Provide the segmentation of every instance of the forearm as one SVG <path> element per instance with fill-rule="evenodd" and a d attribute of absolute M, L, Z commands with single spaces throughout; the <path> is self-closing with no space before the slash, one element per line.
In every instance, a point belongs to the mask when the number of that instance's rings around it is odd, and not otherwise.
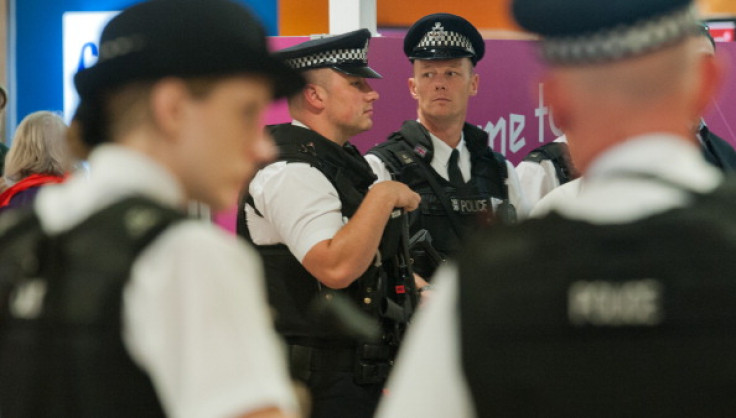
<path fill-rule="evenodd" d="M 374 260 L 386 224 L 394 208 L 394 200 L 380 189 L 375 188 L 369 191 L 355 214 L 335 235 L 332 239 L 323 241 L 317 244 L 307 253 L 302 262 L 305 268 L 321 282 L 330 288 L 343 288 L 348 286 L 365 272 Z"/>

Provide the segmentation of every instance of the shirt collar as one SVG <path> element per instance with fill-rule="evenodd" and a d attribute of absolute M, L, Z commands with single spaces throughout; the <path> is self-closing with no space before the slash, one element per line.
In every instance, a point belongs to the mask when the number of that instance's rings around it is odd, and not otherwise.
<path fill-rule="evenodd" d="M 593 162 L 585 174 L 586 182 L 596 179 L 605 179 L 609 178 L 615 180 L 620 173 L 627 173 L 651 175 L 697 190 L 709 189 L 713 184 L 714 170 L 703 158 L 698 146 L 690 140 L 675 135 L 663 133 L 655 133 L 634 137 L 610 149 Z M 656 154 L 658 158 L 651 157 Z"/>
<path fill-rule="evenodd" d="M 59 231 L 67 229 L 99 210 L 115 202 L 132 195 L 145 197 L 165 206 L 176 207 L 183 207 L 185 200 L 184 189 L 178 180 L 166 169 L 148 156 L 124 146 L 113 144 L 104 144 L 95 148 L 89 159 L 89 173 L 76 173 L 58 187 L 46 188 L 40 192 L 35 205 L 47 230 L 52 231 Z"/>
<path fill-rule="evenodd" d="M 432 144 L 434 154 L 433 159 L 436 161 L 444 162 L 442 163 L 446 166 L 449 162 L 449 157 L 453 150 L 453 148 L 448 145 L 433 133 L 429 132 L 429 134 Z M 465 145 L 464 136 L 464 132 L 461 132 L 461 136 L 460 140 L 455 148 L 459 150 L 460 156 L 462 156 L 467 152 L 467 148 Z"/>

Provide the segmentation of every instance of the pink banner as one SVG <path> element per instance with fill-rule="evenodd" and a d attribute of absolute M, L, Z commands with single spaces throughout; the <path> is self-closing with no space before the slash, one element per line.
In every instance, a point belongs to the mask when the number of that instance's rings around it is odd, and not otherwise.
<path fill-rule="evenodd" d="M 552 122 L 549 108 L 545 103 L 539 78 L 543 69 L 536 52 L 536 43 L 531 41 L 486 40 L 486 56 L 477 66 L 476 70 L 480 76 L 479 94 L 470 100 L 467 120 L 487 131 L 490 137 L 490 145 L 494 150 L 503 154 L 515 164 L 533 149 L 561 135 Z M 368 81 L 381 96 L 374 106 L 374 128 L 355 137 L 351 142 L 364 152 L 387 138 L 390 133 L 398 129 L 404 120 L 416 119 L 416 103 L 409 93 L 407 80 L 411 75 L 411 65 L 403 53 L 403 39 L 396 37 L 381 37 L 372 39 L 369 54 L 370 66 L 383 75 L 383 79 Z M 712 131 L 736 146 L 736 78 L 727 76 L 718 96 L 704 117 Z M 736 43 L 719 43 L 717 52 L 728 64 L 729 69 L 736 68 Z M 284 102 L 275 104 L 265 123 L 271 124 L 291 121 Z M 305 41 L 308 37 L 281 37 L 271 39 L 274 51 Z M 234 218 L 231 212 L 218 218 L 218 223 L 231 230 Z"/>
<path fill-rule="evenodd" d="M 486 56 L 478 64 L 476 70 L 480 76 L 479 94 L 470 99 L 467 121 L 477 125 L 490 133 L 490 146 L 515 164 L 534 148 L 562 134 L 551 123 L 550 110 L 544 101 L 539 78 L 544 68 L 537 58 L 536 43 L 531 41 L 486 40 Z M 416 103 L 409 94 L 407 80 L 411 75 L 411 65 L 403 53 L 403 39 L 392 37 L 372 38 L 369 55 L 370 66 L 383 75 L 383 79 L 368 81 L 381 95 L 374 108 L 374 128 L 353 138 L 352 142 L 364 152 L 374 145 L 385 140 L 390 133 L 398 129 L 404 120 L 416 119 Z M 718 98 L 704 117 L 712 131 L 736 145 L 736 78 L 727 76 Z M 717 53 L 727 61 L 730 68 L 736 68 L 736 43 L 719 43 Z M 273 38 L 275 50 L 304 41 L 306 37 Z M 288 114 L 283 107 L 280 113 L 269 116 L 269 124 L 289 121 Z"/>

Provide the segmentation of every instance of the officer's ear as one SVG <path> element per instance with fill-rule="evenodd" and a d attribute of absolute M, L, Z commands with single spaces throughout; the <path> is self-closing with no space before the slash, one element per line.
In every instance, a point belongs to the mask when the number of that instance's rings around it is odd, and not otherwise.
<path fill-rule="evenodd" d="M 186 118 L 187 106 L 193 99 L 183 80 L 171 77 L 160 80 L 152 87 L 150 97 L 151 116 L 154 124 L 166 137 L 176 137 L 182 128 L 182 120 Z"/>
<path fill-rule="evenodd" d="M 473 96 L 477 95 L 478 91 L 479 83 L 479 75 L 473 70 L 475 69 L 471 69 L 471 78 L 470 91 L 470 95 Z"/>
<path fill-rule="evenodd" d="M 716 56 L 701 54 L 699 58 L 699 63 L 697 75 L 699 78 L 694 101 L 695 110 L 692 112 L 698 120 L 711 104 L 724 79 L 724 75 L 726 71 L 727 62 L 722 59 L 722 56 Z"/>
<path fill-rule="evenodd" d="M 569 126 L 569 119 L 571 105 L 569 96 L 566 92 L 563 81 L 558 77 L 551 75 L 543 79 L 543 88 L 544 100 L 554 112 L 552 114 L 554 125 L 560 130 L 564 132 Z"/>
<path fill-rule="evenodd" d="M 325 108 L 325 100 L 327 95 L 327 91 L 321 86 L 317 84 L 312 83 L 308 83 L 304 88 L 302 93 L 305 101 L 310 107 L 321 110 Z"/>
<path fill-rule="evenodd" d="M 411 96 L 416 100 L 418 100 L 418 96 L 416 92 L 416 82 L 414 77 L 408 79 L 408 86 Z"/>

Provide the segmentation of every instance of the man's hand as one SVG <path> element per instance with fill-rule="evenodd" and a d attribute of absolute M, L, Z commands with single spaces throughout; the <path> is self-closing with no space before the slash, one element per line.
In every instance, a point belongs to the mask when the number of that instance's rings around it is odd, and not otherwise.
<path fill-rule="evenodd" d="M 414 272 L 414 277 L 415 287 L 419 295 L 419 305 L 422 306 L 431 298 L 432 290 L 433 286 L 420 276 Z"/>
<path fill-rule="evenodd" d="M 413 191 L 406 185 L 403 183 L 395 181 L 385 181 L 374 184 L 371 190 L 372 193 L 380 193 L 386 201 L 393 201 L 393 208 L 398 208 L 410 211 L 417 209 L 421 199 L 420 195 Z"/>

